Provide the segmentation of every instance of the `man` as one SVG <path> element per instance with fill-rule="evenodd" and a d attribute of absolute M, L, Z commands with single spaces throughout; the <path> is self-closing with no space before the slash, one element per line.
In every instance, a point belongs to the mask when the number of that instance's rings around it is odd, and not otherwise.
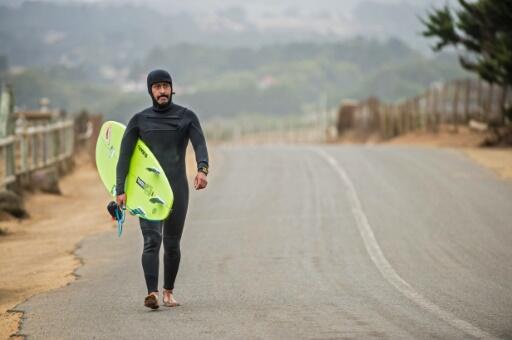
<path fill-rule="evenodd" d="M 144 306 L 154 309 L 159 308 L 158 297 L 159 252 L 163 238 L 164 250 L 164 277 L 163 304 L 170 307 L 179 306 L 173 295 L 174 284 L 180 261 L 180 241 L 182 234 L 188 205 L 189 191 L 186 174 L 185 157 L 188 140 L 192 142 L 196 158 L 198 172 L 194 181 L 194 186 L 197 191 L 207 186 L 208 162 L 208 155 L 205 139 L 197 116 L 191 111 L 172 102 L 172 79 L 168 72 L 161 70 L 154 70 L 147 75 L 147 88 L 153 102 L 152 106 L 134 115 L 129 122 L 123 137 L 117 169 L 116 191 L 117 195 L 117 203 L 121 206 L 125 206 L 126 200 L 126 194 L 124 190 L 125 180 L 134 146 L 138 138 L 142 139 L 152 151 L 162 167 L 171 185 L 174 196 L 173 210 L 165 221 L 150 221 L 139 218 L 140 225 L 144 241 L 144 248 L 142 256 L 142 262 L 148 294 L 144 302 Z"/>

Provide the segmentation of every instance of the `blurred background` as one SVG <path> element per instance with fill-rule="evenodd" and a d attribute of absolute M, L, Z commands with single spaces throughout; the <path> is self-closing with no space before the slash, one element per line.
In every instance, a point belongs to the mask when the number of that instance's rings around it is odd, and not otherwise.
<path fill-rule="evenodd" d="M 16 109 L 26 111 L 40 108 L 41 98 L 47 98 L 50 107 L 74 114 L 83 111 L 102 114 L 104 118 L 125 122 L 134 114 L 150 104 L 145 83 L 147 72 L 158 67 L 169 70 L 174 79 L 176 95 L 173 101 L 191 108 L 199 114 L 210 139 L 235 139 L 249 132 L 293 130 L 321 124 L 335 124 L 337 110 L 344 99 L 361 100 L 371 97 L 391 103 L 418 95 L 433 84 L 467 77 L 455 54 L 448 51 L 434 54 L 429 47 L 434 43 L 422 36 L 423 26 L 420 19 L 436 5 L 445 5 L 446 1 L 409 0 L 331 1 L 261 1 L 255 4 L 232 0 L 175 2 L 165 1 L 25 1 L 3 0 L 0 9 L 0 71 L 3 81 L 12 84 Z"/>

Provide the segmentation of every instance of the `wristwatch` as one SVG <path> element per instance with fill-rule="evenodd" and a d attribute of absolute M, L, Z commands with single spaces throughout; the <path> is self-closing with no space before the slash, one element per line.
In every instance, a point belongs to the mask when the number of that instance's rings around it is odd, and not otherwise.
<path fill-rule="evenodd" d="M 198 167 L 198 171 L 202 172 L 206 175 L 208 175 L 208 167 L 204 166 L 199 168 Z"/>

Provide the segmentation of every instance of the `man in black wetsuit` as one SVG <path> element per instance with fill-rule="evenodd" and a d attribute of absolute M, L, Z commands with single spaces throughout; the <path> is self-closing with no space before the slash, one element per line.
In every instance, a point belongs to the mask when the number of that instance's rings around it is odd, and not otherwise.
<path fill-rule="evenodd" d="M 125 185 L 125 180 L 134 146 L 138 138 L 142 139 L 152 151 L 162 167 L 171 185 L 174 196 L 173 210 L 165 221 L 150 221 L 139 218 L 140 225 L 144 241 L 144 248 L 142 256 L 142 262 L 148 294 L 144 302 L 145 306 L 154 309 L 158 308 L 158 293 L 159 251 L 163 238 L 164 250 L 164 276 L 163 305 L 171 307 L 179 305 L 174 298 L 173 293 L 175 279 L 178 271 L 180 260 L 180 243 L 187 211 L 189 196 L 189 190 L 186 174 L 185 157 L 187 145 L 190 139 L 194 149 L 198 171 L 194 181 L 194 186 L 197 191 L 207 186 L 208 162 L 208 155 L 205 139 L 197 116 L 191 111 L 172 102 L 172 80 L 168 72 L 161 70 L 156 70 L 149 73 L 147 79 L 148 90 L 153 102 L 152 106 L 134 115 L 129 122 L 123 137 L 117 169 L 116 190 L 118 204 L 124 206 L 126 202 Z"/>

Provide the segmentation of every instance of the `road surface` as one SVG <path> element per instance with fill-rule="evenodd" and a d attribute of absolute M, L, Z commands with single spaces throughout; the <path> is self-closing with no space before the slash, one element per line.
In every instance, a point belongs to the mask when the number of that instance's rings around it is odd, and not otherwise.
<path fill-rule="evenodd" d="M 512 338 L 512 184 L 503 180 L 457 151 L 422 148 L 379 146 L 227 146 L 219 147 L 207 190 L 192 193 L 188 217 L 182 242 L 182 261 L 175 292 L 182 306 L 151 311 L 143 307 L 145 288 L 140 261 L 142 242 L 136 219 L 128 219 L 124 235 L 118 240 L 116 231 L 86 239 L 77 252 L 85 264 L 77 270 L 78 279 L 68 286 L 33 298 L 17 308 L 25 312 L 21 333 L 32 339 L 342 339 L 433 339 Z"/>

